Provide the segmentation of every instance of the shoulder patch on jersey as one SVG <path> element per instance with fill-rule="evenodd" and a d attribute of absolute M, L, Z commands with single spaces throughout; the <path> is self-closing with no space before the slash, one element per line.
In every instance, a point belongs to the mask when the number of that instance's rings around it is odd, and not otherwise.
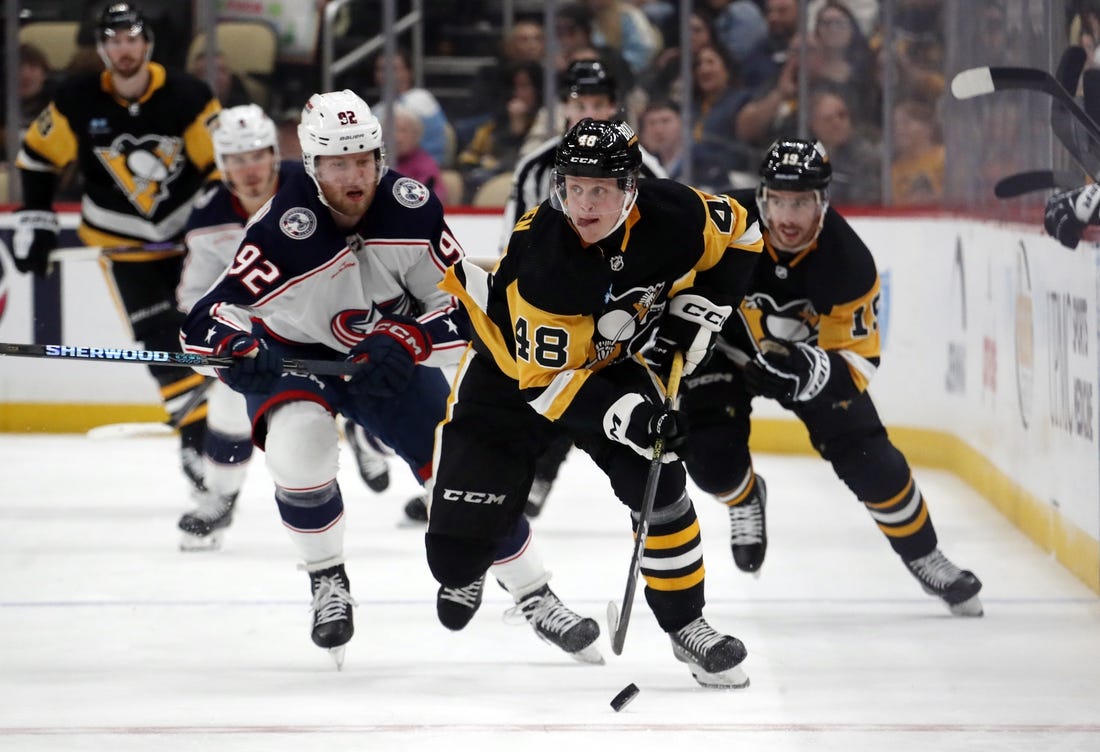
<path fill-rule="evenodd" d="M 284 212 L 279 221 L 279 226 L 283 233 L 292 239 L 301 240 L 308 238 L 316 231 L 318 224 L 316 216 L 310 209 L 303 207 L 294 207 Z"/>
<path fill-rule="evenodd" d="M 393 194 L 396 200 L 402 205 L 408 208 L 417 208 L 423 205 L 427 202 L 429 196 L 429 192 L 426 186 L 412 178 L 402 177 L 395 182 L 393 188 Z"/>

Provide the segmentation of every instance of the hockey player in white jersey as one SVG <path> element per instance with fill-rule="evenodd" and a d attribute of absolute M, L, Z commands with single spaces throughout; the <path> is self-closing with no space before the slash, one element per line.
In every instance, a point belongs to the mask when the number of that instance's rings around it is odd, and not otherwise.
<path fill-rule="evenodd" d="M 304 109 L 298 131 L 306 174 L 291 177 L 252 219 L 226 272 L 192 309 L 181 331 L 187 352 L 233 356 L 234 366 L 219 370 L 219 377 L 246 397 L 253 442 L 264 450 L 279 513 L 310 579 L 314 613 L 312 639 L 342 665 L 344 649 L 354 632 L 351 591 L 344 556 L 344 507 L 337 479 L 338 435 L 334 417 L 337 413 L 364 427 L 401 457 L 423 483 L 431 480 L 434 429 L 444 419 L 449 388 L 438 367 L 456 363 L 468 342 L 469 322 L 452 296 L 438 287 L 446 269 L 465 255 L 446 224 L 440 201 L 418 182 L 386 170 L 380 124 L 360 96 L 348 90 L 313 95 Z M 593 645 L 600 631 L 595 621 L 570 612 L 545 586 L 549 577 L 531 543 L 529 526 L 522 519 L 497 550 L 491 572 L 515 598 L 536 633 L 581 661 L 602 661 Z M 461 629 L 472 618 L 481 602 L 481 589 L 440 587 L 437 596 L 437 615 L 446 628 Z M 281 358 L 347 359 L 356 366 L 348 378 L 282 373 Z M 535 592 L 546 607 L 527 609 Z"/>
<path fill-rule="evenodd" d="M 188 253 L 177 293 L 180 311 L 186 313 L 230 265 L 243 238 L 246 221 L 270 199 L 289 176 L 303 172 L 301 161 L 280 161 L 276 125 L 258 105 L 248 104 L 222 110 L 212 134 L 216 162 L 224 183 L 205 192 L 196 203 L 188 220 L 185 239 Z M 185 550 L 205 550 L 219 547 L 221 533 L 231 524 L 234 506 L 245 477 L 246 468 L 252 454 L 251 429 L 244 397 L 216 379 L 207 391 L 208 410 L 207 427 L 203 445 L 204 487 L 194 489 L 196 508 L 182 515 L 177 525 L 183 533 L 181 548 Z M 354 442 L 348 427 L 350 441 L 361 473 L 372 490 L 383 491 L 388 481 L 388 467 L 384 456 Z"/>

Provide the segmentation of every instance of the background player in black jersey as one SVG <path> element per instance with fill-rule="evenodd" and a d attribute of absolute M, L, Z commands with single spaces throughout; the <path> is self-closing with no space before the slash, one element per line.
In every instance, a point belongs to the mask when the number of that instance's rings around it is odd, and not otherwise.
<path fill-rule="evenodd" d="M 685 375 L 704 359 L 723 322 L 737 304 L 762 247 L 756 221 L 738 202 L 665 179 L 638 180 L 641 158 L 635 132 L 625 122 L 584 119 L 566 134 L 557 148 L 553 197 L 530 209 L 516 225 L 506 251 L 491 275 L 465 260 L 449 268 L 442 286 L 462 300 L 475 332 L 453 385 L 448 417 L 437 432 L 437 467 L 426 539 L 428 561 L 434 576 L 446 587 L 479 587 L 499 541 L 523 515 L 538 456 L 562 430 L 606 473 L 617 498 L 637 514 L 657 434 L 664 436 L 666 450 L 641 566 L 647 600 L 662 630 L 670 635 L 674 654 L 704 686 L 735 687 L 748 683 L 741 665 L 746 651 L 738 639 L 715 631 L 703 618 L 704 574 L 699 528 L 682 464 L 674 453 L 686 436 L 678 413 L 664 414 L 662 388 L 639 354 L 656 336 L 661 372 L 677 350 L 685 353 Z"/>
<path fill-rule="evenodd" d="M 926 591 L 942 599 L 955 615 L 981 616 L 980 582 L 971 572 L 959 569 L 940 552 L 929 510 L 904 456 L 889 439 L 866 388 L 879 363 L 880 343 L 877 319 L 880 285 L 874 259 L 863 241 L 827 202 L 831 167 L 824 147 L 818 142 L 782 138 L 770 147 L 760 169 L 762 180 L 756 192 L 738 191 L 731 195 L 760 215 L 765 249 L 738 313 L 727 322 L 712 360 L 686 381 L 682 407 L 692 424 L 691 453 L 686 465 L 693 482 L 729 507 L 732 553 L 737 567 L 755 573 L 764 561 L 767 544 L 765 519 L 766 485 L 753 469 L 748 447 L 752 397 L 758 395 L 778 400 L 807 426 L 812 444 L 866 508 L 886 539 Z"/>
<path fill-rule="evenodd" d="M 105 7 L 98 17 L 96 29 L 97 49 L 107 71 L 73 76 L 61 84 L 51 102 L 26 132 L 16 163 L 21 173 L 24 204 L 16 213 L 13 250 L 18 270 L 44 276 L 50 271 L 49 254 L 58 244 L 58 221 L 53 205 L 60 170 L 76 159 L 84 181 L 79 238 L 89 246 L 121 247 L 180 240 L 192 203 L 215 170 L 213 147 L 208 127 L 221 107 L 208 86 L 197 78 L 150 62 L 154 36 L 139 8 L 122 1 Z M 135 339 L 150 349 L 177 350 L 181 318 L 175 297 L 183 256 L 148 253 L 102 260 L 115 300 L 120 300 Z M 180 428 L 182 469 L 198 491 L 203 487 L 200 449 L 205 428 L 206 402 L 182 414 L 194 390 L 203 387 L 203 376 L 176 368 L 150 365 L 166 408 Z"/>

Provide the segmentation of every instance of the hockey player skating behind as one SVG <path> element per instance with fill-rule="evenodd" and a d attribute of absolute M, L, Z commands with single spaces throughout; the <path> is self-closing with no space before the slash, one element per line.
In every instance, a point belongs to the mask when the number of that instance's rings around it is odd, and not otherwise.
<path fill-rule="evenodd" d="M 866 389 L 881 357 L 878 327 L 879 281 L 873 257 L 863 241 L 827 202 L 831 165 L 821 143 L 785 138 L 772 145 L 760 167 L 761 182 L 756 192 L 740 191 L 730 194 L 762 219 L 765 250 L 738 313 L 727 322 L 713 358 L 684 384 L 682 406 L 692 426 L 691 451 L 686 465 L 693 482 L 729 507 L 732 557 L 740 570 L 757 573 L 763 565 L 768 544 L 765 516 L 767 490 L 763 478 L 755 474 L 749 452 L 751 400 L 755 395 L 776 399 L 806 425 L 815 448 L 863 504 L 895 552 L 926 592 L 943 600 L 954 615 L 981 616 L 980 581 L 971 572 L 959 569 L 940 552 L 929 509 L 903 455 L 890 441 Z"/>
<path fill-rule="evenodd" d="M 637 180 L 641 159 L 636 135 L 625 122 L 583 119 L 565 135 L 556 153 L 553 197 L 530 210 L 517 224 L 505 253 L 491 277 L 470 261 L 449 268 L 443 287 L 458 296 L 473 322 L 472 344 L 454 381 L 448 419 L 439 427 L 436 474 L 426 540 L 428 564 L 442 586 L 478 591 L 500 541 L 523 515 L 537 459 L 562 429 L 607 475 L 615 494 L 636 522 L 656 438 L 663 437 L 665 452 L 641 565 L 647 601 L 661 629 L 669 635 L 673 653 L 703 686 L 740 687 L 749 682 L 741 666 L 747 652 L 739 640 L 714 630 L 703 617 L 704 573 L 699 526 L 676 450 L 686 438 L 680 413 L 664 411 L 661 389 L 638 355 L 656 331 L 663 332 L 666 357 L 683 350 L 687 374 L 705 357 L 723 321 L 739 300 L 762 246 L 755 220 L 735 200 L 706 194 L 671 180 Z"/>
<path fill-rule="evenodd" d="M 437 367 L 453 362 L 466 347 L 468 324 L 451 295 L 438 287 L 446 268 L 464 255 L 445 222 L 441 204 L 421 183 L 386 171 L 380 125 L 364 101 L 350 90 L 313 95 L 304 109 L 298 131 L 306 174 L 293 175 L 253 218 L 226 273 L 193 307 L 181 331 L 186 351 L 233 356 L 235 365 L 218 373 L 232 388 L 245 395 L 255 444 L 264 449 L 267 467 L 274 481 L 276 506 L 310 580 L 314 615 L 311 638 L 342 666 L 344 648 L 354 634 L 353 600 L 344 555 L 344 504 L 337 480 L 338 448 L 337 413 L 361 425 L 392 449 L 423 482 L 432 476 L 433 431 L 445 414 L 448 386 Z M 541 638 L 584 632 L 584 640 L 560 644 L 578 658 L 598 637 L 598 626 L 565 608 L 549 589 L 525 519 L 506 529 L 490 558 L 501 563 L 492 571 L 520 604 L 531 603 L 529 621 Z M 356 366 L 349 378 L 284 374 L 280 367 L 282 358 L 346 358 Z M 440 587 L 437 610 L 448 627 L 470 620 L 481 599 Z"/>

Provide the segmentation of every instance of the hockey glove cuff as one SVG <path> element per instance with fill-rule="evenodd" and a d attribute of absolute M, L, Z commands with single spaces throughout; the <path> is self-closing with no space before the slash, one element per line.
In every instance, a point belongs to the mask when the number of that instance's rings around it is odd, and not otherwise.
<path fill-rule="evenodd" d="M 413 374 L 415 366 L 427 358 L 431 351 L 430 340 L 417 321 L 410 317 L 396 316 L 379 322 L 367 336 L 351 350 L 348 359 L 359 366 L 349 378 L 351 393 L 381 398 L 393 397 L 405 391 Z"/>
<path fill-rule="evenodd" d="M 248 334 L 240 334 L 232 337 L 217 348 L 217 354 L 233 356 L 234 361 L 232 366 L 220 370 L 219 375 L 233 390 L 242 393 L 270 393 L 274 387 L 276 382 L 282 375 L 282 359 L 274 354 L 260 339 Z"/>
<path fill-rule="evenodd" d="M 14 259 L 17 270 L 24 273 L 32 273 L 37 276 L 45 276 L 49 270 L 49 255 L 58 245 L 59 224 L 57 214 L 52 211 L 23 209 L 15 213 L 15 228 L 12 241 Z"/>
<path fill-rule="evenodd" d="M 1070 249 L 1076 249 L 1086 225 L 1097 223 L 1100 206 L 1100 184 L 1092 184 L 1053 195 L 1047 200 L 1044 216 L 1044 226 L 1048 234 L 1057 239 L 1061 244 Z"/>
<path fill-rule="evenodd" d="M 733 310 L 731 306 L 715 304 L 703 296 L 692 293 L 682 293 L 669 300 L 669 311 L 658 327 L 654 342 L 646 354 L 647 361 L 663 377 L 667 377 L 671 367 L 673 353 L 679 351 L 684 354 L 683 376 L 689 376 L 708 360 L 720 331 Z"/>
<path fill-rule="evenodd" d="M 831 364 L 828 354 L 821 348 L 800 342 L 796 343 L 765 340 L 761 345 L 761 351 L 745 367 L 743 373 L 746 384 L 751 393 L 785 402 L 807 402 L 818 396 L 828 383 L 831 373 Z"/>
<path fill-rule="evenodd" d="M 647 401 L 639 394 L 628 394 L 619 398 L 604 414 L 603 423 L 605 435 L 612 440 L 624 444 L 648 460 L 652 460 L 654 455 L 654 445 L 658 438 L 663 439 L 661 463 L 677 462 L 686 447 L 688 433 L 688 424 L 686 416 L 677 410 L 667 411 L 662 407 Z"/>

